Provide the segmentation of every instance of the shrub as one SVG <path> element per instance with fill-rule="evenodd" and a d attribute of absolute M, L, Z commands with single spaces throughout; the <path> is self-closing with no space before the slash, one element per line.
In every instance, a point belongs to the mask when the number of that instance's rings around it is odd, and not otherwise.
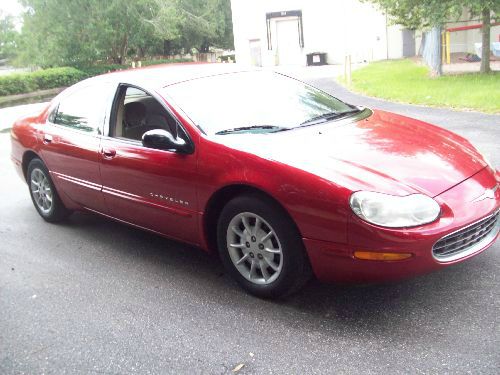
<path fill-rule="evenodd" d="M 83 79 L 113 71 L 125 69 L 129 69 L 130 65 L 109 64 L 107 65 L 97 65 L 77 68 L 69 67 L 50 68 L 28 73 L 16 73 L 3 76 L 0 76 L 0 96 L 5 96 L 32 92 L 35 91 L 70 86 Z M 170 63 L 189 62 L 193 60 L 182 58 L 180 59 L 160 59 L 156 60 L 142 61 L 142 66 L 146 66 Z"/>
<path fill-rule="evenodd" d="M 37 89 L 34 83 L 29 74 L 20 73 L 22 74 L 12 74 L 0 77 L 0 96 L 3 96 L 29 92 L 33 91 Z"/>
<path fill-rule="evenodd" d="M 142 68 L 143 67 L 164 64 L 175 63 L 192 62 L 193 60 L 192 59 L 184 58 L 180 58 L 176 59 L 161 59 L 151 60 L 141 61 Z"/>
<path fill-rule="evenodd" d="M 128 69 L 131 67 L 127 65 L 113 64 L 110 64 L 106 65 L 95 65 L 91 66 L 81 67 L 78 69 L 85 73 L 86 77 L 90 77 L 99 75 L 119 70 Z"/>
<path fill-rule="evenodd" d="M 35 83 L 39 90 L 63 87 L 69 86 L 87 77 L 85 75 L 82 71 L 71 67 L 63 67 L 61 68 L 54 68 L 36 71 L 31 74 L 31 78 Z"/>
<path fill-rule="evenodd" d="M 233 61 L 231 62 L 235 62 L 235 56 L 233 53 L 232 55 L 228 55 L 222 56 L 220 58 L 221 62 L 228 62 L 230 58 Z"/>
<path fill-rule="evenodd" d="M 47 89 L 69 86 L 85 78 L 86 78 L 85 73 L 77 69 L 68 67 L 64 67 L 60 68 L 54 68 L 36 71 L 29 73 L 21 73 L 6 75 L 0 77 L 0 96 L 13 95 Z"/>

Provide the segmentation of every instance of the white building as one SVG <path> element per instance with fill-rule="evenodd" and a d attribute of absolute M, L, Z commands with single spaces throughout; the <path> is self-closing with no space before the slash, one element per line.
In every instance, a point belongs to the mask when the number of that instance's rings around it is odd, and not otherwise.
<path fill-rule="evenodd" d="M 320 52 L 327 53 L 327 63 L 343 63 L 346 55 L 351 55 L 353 62 L 367 61 L 414 56 L 416 49 L 414 33 L 399 26 L 389 26 L 385 15 L 371 4 L 353 0 L 231 0 L 236 57 L 238 63 L 262 66 L 287 65 L 306 65 L 306 54 Z"/>

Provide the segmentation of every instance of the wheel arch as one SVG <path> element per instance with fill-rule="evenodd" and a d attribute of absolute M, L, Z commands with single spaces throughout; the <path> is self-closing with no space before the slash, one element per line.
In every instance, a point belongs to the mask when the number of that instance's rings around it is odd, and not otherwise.
<path fill-rule="evenodd" d="M 26 181 L 28 180 L 27 175 L 28 166 L 31 161 L 36 158 L 42 160 L 38 154 L 31 150 L 28 150 L 24 152 L 22 159 L 22 170 L 24 177 Z"/>
<path fill-rule="evenodd" d="M 270 194 L 263 190 L 254 186 L 245 184 L 231 184 L 221 188 L 212 194 L 207 203 L 204 212 L 202 225 L 208 249 L 212 252 L 217 253 L 217 221 L 225 205 L 232 199 L 238 196 L 245 195 L 260 197 L 271 202 L 279 208 L 291 221 L 300 235 L 300 232 L 297 225 L 288 211 L 279 201 Z"/>

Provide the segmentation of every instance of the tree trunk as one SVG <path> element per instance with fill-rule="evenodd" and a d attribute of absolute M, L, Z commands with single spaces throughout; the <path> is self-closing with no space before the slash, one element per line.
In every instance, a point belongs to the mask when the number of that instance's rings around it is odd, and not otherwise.
<path fill-rule="evenodd" d="M 164 56 L 168 56 L 172 55 L 172 45 L 171 40 L 164 40 L 163 43 L 163 54 Z"/>
<path fill-rule="evenodd" d="M 120 57 L 119 55 L 120 60 L 119 64 L 124 64 L 125 61 L 128 48 L 128 35 L 124 35 L 122 41 L 120 49 Z"/>
<path fill-rule="evenodd" d="M 441 26 L 434 26 L 427 34 L 425 40 L 425 44 L 423 54 L 423 58 L 426 63 L 430 68 L 430 75 L 433 77 L 442 76 L 442 59 L 441 36 Z"/>
<path fill-rule="evenodd" d="M 426 37 L 427 33 L 426 32 L 422 32 L 421 42 L 419 48 L 419 50 L 417 54 L 419 56 L 423 56 L 425 43 L 426 43 Z"/>
<path fill-rule="evenodd" d="M 209 44 L 208 40 L 205 39 L 202 43 L 199 49 L 199 52 L 202 53 L 208 53 L 209 51 L 210 44 Z"/>
<path fill-rule="evenodd" d="M 139 59 L 143 59 L 146 53 L 146 48 L 143 46 L 139 46 L 137 49 L 137 54 Z"/>
<path fill-rule="evenodd" d="M 483 25 L 481 30 L 482 34 L 482 51 L 480 73 L 487 73 L 491 72 L 490 63 L 490 36 L 491 22 L 490 9 L 483 9 L 482 14 L 482 19 Z"/>

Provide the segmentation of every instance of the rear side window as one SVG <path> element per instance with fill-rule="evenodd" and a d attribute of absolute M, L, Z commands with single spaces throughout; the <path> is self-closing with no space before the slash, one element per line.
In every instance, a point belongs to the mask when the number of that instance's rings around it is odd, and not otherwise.
<path fill-rule="evenodd" d="M 112 85 L 108 83 L 103 84 L 99 83 L 78 89 L 69 95 L 63 98 L 60 102 L 53 123 L 84 132 L 99 134 L 102 127 L 105 116 L 106 108 L 109 103 L 110 92 Z"/>

